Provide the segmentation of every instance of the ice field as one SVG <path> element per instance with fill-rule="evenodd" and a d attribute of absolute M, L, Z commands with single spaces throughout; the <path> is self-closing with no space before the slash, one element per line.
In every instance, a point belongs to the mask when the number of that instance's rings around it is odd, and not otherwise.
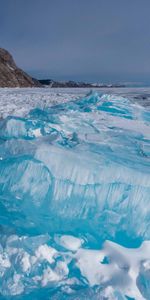
<path fill-rule="evenodd" d="M 72 299 L 135 300 L 150 299 L 150 88 L 135 88 L 99 89 L 91 91 L 87 89 L 52 89 L 48 88 L 36 89 L 7 89 L 0 89 L 0 244 L 0 299 Z"/>

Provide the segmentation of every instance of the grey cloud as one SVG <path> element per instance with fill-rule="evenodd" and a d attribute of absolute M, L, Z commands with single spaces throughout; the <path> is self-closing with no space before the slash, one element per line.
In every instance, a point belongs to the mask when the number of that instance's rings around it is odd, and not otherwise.
<path fill-rule="evenodd" d="M 150 35 L 149 22 L 150 0 L 144 0 L 87 0 L 4 0 L 0 0 L 0 46 L 5 47 L 12 52 L 18 64 L 26 70 L 35 76 L 41 77 L 45 76 L 59 78 L 59 79 L 70 78 L 90 80 L 133 80 L 138 81 L 144 80 L 149 81 L 150 75 Z"/>

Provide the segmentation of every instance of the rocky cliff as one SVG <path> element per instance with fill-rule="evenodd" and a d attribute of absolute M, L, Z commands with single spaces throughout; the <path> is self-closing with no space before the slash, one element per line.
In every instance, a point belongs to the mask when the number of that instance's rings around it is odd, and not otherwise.
<path fill-rule="evenodd" d="M 41 86 L 41 85 L 38 81 L 33 79 L 26 73 L 22 70 L 17 67 L 13 58 L 9 52 L 7 50 L 0 48 L 0 87 L 34 87 Z"/>

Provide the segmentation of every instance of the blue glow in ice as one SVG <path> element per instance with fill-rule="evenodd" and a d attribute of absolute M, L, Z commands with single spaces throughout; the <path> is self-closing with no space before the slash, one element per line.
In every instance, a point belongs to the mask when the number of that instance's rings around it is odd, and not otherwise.
<path fill-rule="evenodd" d="M 100 95 L 92 93 L 82 99 L 54 106 L 43 110 L 39 108 L 33 110 L 24 118 L 10 116 L 0 122 L 0 224 L 1 228 L 0 249 L 0 295 L 6 299 L 80 299 L 150 299 L 150 168 L 150 112 L 142 107 L 125 98 L 113 95 Z"/>

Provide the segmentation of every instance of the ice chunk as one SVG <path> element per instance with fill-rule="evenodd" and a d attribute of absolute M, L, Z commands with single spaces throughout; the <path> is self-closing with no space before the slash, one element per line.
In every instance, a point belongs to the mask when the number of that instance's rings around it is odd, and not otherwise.
<path fill-rule="evenodd" d="M 75 251 L 80 248 L 83 242 L 84 241 L 80 239 L 69 235 L 65 235 L 61 236 L 59 239 L 59 237 L 55 240 L 58 240 L 60 245 L 61 245 L 65 248 L 69 250 Z"/>

